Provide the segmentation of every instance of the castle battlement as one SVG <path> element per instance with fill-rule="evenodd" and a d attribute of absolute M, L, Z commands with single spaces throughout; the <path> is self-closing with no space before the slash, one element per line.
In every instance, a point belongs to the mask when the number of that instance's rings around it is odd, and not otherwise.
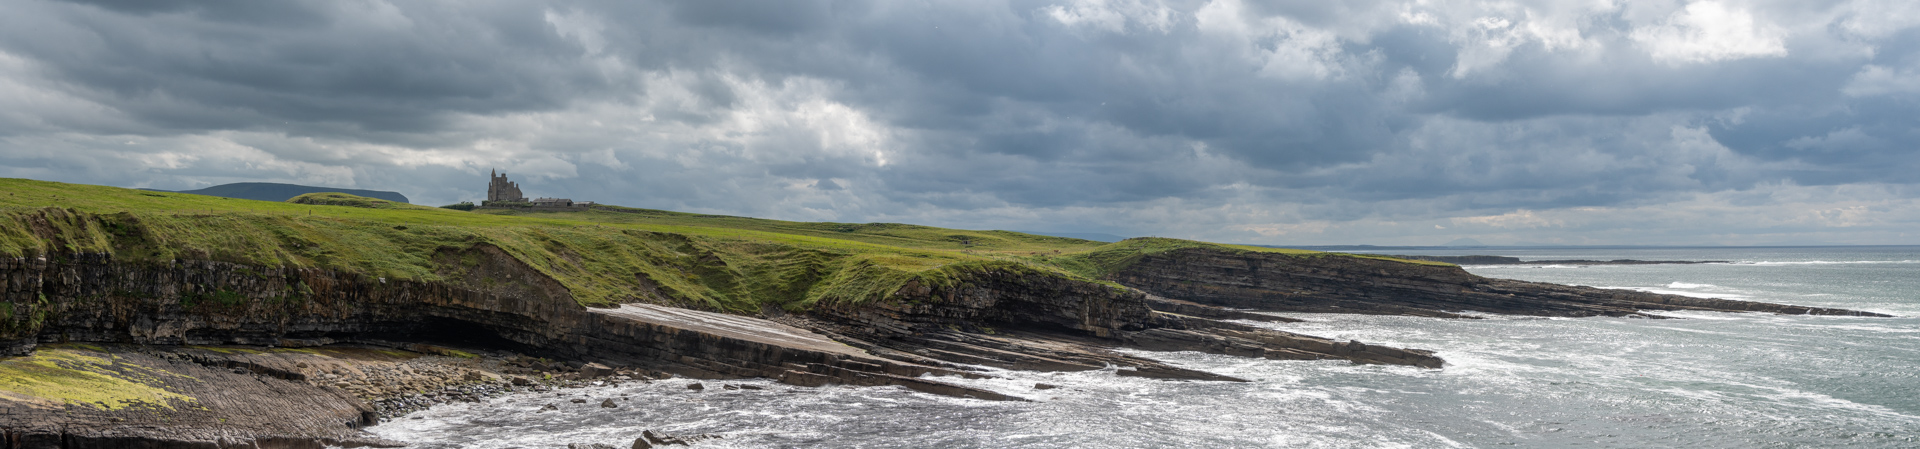
<path fill-rule="evenodd" d="M 564 198 L 549 198 L 545 197 L 529 200 L 523 193 L 517 183 L 508 180 L 507 175 L 496 171 L 490 171 L 490 182 L 488 187 L 486 200 L 481 203 L 481 207 L 534 208 L 548 209 L 553 208 L 587 208 L 593 206 L 595 202 L 585 201 L 578 202 Z"/>
<path fill-rule="evenodd" d="M 487 192 L 486 202 L 523 202 L 527 200 L 517 184 L 509 181 L 504 173 L 490 172 L 490 183 Z"/>

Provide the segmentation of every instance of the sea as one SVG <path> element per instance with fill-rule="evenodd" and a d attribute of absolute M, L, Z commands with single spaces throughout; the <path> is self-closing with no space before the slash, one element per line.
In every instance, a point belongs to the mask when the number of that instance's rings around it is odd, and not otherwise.
<path fill-rule="evenodd" d="M 1466 267 L 1481 276 L 1697 296 L 1873 311 L 1897 316 L 1882 318 L 1703 312 L 1657 312 L 1676 319 L 1565 318 L 1483 315 L 1481 320 L 1335 314 L 1284 314 L 1307 322 L 1250 324 L 1292 332 L 1434 351 L 1448 362 L 1443 369 L 1351 364 L 1343 361 L 1276 361 L 1187 352 L 1128 351 L 1175 365 L 1244 378 L 1252 382 L 1167 381 L 1117 376 L 1114 371 L 1042 372 L 991 370 L 995 379 L 940 378 L 1031 399 L 1027 402 L 992 402 L 924 394 L 896 387 L 796 387 L 763 380 L 703 381 L 684 379 L 505 396 L 480 403 L 440 406 L 372 427 L 368 431 L 421 448 L 554 448 L 597 443 L 626 449 L 643 430 L 679 435 L 721 434 L 694 447 L 720 448 L 1235 448 L 1463 448 L 1500 447 L 1683 448 L 1920 448 L 1920 246 L 1848 247 L 1737 248 L 1501 248 L 1383 251 L 1397 254 L 1514 256 L 1524 260 L 1723 260 L 1729 263 L 1678 265 L 1510 265 Z M 758 390 L 720 388 L 722 383 L 763 387 Z M 603 399 L 616 399 L 619 408 L 602 408 Z M 702 392 L 685 388 L 694 381 L 706 384 Z"/>

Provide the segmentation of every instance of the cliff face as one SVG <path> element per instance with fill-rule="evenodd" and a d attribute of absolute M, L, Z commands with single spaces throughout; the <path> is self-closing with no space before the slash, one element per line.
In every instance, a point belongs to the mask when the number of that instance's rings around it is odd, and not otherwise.
<path fill-rule="evenodd" d="M 781 325 L 756 319 L 730 329 L 688 325 L 727 316 L 687 310 L 706 316 L 681 322 L 643 319 L 614 309 L 587 309 L 576 304 L 562 286 L 493 247 L 484 245 L 442 251 L 444 275 L 455 282 L 420 282 L 379 279 L 328 270 L 258 267 L 206 261 L 181 261 L 160 265 L 120 263 L 105 255 L 73 255 L 42 259 L 0 259 L 6 313 L 0 323 L 13 355 L 27 355 L 37 344 L 61 342 L 111 342 L 160 345 L 225 344 L 302 347 L 344 342 L 453 340 L 512 346 L 555 357 L 604 361 L 698 377 L 767 377 L 803 385 L 839 383 L 904 386 L 934 393 L 988 399 L 1009 399 L 1001 394 L 917 378 L 924 374 L 961 374 L 953 370 L 902 363 L 861 354 L 817 335 L 785 341 L 755 338 L 754 331 Z M 0 396 L 0 433 L 43 439 L 105 442 L 90 447 L 114 447 L 116 438 L 138 435 L 154 447 L 196 447 L 208 444 L 274 443 L 317 448 L 317 441 L 339 441 L 361 420 L 328 420 L 331 428 L 251 426 L 210 418 L 207 432 L 151 435 L 123 431 L 129 424 L 78 419 L 97 407 L 88 404 L 40 405 Z M 307 412 L 322 413 L 306 405 L 320 390 L 284 389 L 258 392 L 257 403 L 291 405 L 281 409 L 233 406 L 207 397 L 224 393 L 158 385 L 210 409 L 209 416 L 261 414 L 297 422 Z M 349 397 L 329 408 L 368 409 Z M 125 423 L 149 422 L 168 415 L 151 415 Z"/>
<path fill-rule="evenodd" d="M 1115 346 L 1198 351 L 1280 359 L 1333 359 L 1439 367 L 1440 361 L 1426 352 L 1344 343 L 1153 311 L 1141 292 L 1032 272 L 979 271 L 939 288 L 910 283 L 883 301 L 825 307 L 806 315 L 776 317 L 778 321 L 650 305 L 591 310 L 576 304 L 566 287 L 491 245 L 481 244 L 466 249 L 444 248 L 433 257 L 441 282 L 393 280 L 322 269 L 266 267 L 181 259 L 163 264 L 125 263 L 101 254 L 57 255 L 51 258 L 0 259 L 0 302 L 7 305 L 0 327 L 11 354 L 26 354 L 43 342 L 108 342 L 151 345 L 247 345 L 305 347 L 354 342 L 447 341 L 508 346 L 551 356 L 642 367 L 693 377 L 765 377 L 801 385 L 897 385 L 931 393 L 998 400 L 1018 398 L 918 377 L 926 374 L 974 376 L 965 363 L 1024 369 L 1091 370 L 1117 364 L 1125 375 L 1191 379 L 1238 380 L 1114 352 Z M 41 410 L 2 400 L 12 418 L 2 431 L 42 438 L 99 440 L 126 437 L 124 425 L 68 419 L 92 406 L 71 404 Z M 326 430 L 209 424 L 211 434 L 147 435 L 159 447 L 189 447 L 210 441 L 346 441 L 359 421 L 331 419 L 342 423 Z M 291 389 L 260 396 L 263 403 L 300 403 L 318 392 Z M 214 404 L 209 416 L 234 413 L 304 413 L 301 405 L 270 412 Z M 351 398 L 331 392 L 332 410 L 367 410 Z M 51 429 L 28 425 L 63 412 L 69 425 Z"/>
<path fill-rule="evenodd" d="M 1648 316 L 1642 310 L 1696 310 L 1765 312 L 1787 314 L 1887 316 L 1868 312 L 1692 297 L 1486 278 L 1470 274 L 1456 266 L 1419 265 L 1367 258 L 1328 256 L 1304 257 L 1265 253 L 1238 253 L 1200 249 L 1184 249 L 1147 256 L 1110 276 L 1110 280 L 1158 295 L 1211 305 L 1275 311 L 1320 312 L 1456 317 L 1460 311 L 1546 316 Z"/>
<path fill-rule="evenodd" d="M 949 327 L 977 330 L 983 322 L 1012 327 L 1029 327 L 1067 330 L 1097 337 L 1112 337 L 1123 331 L 1142 329 L 1154 316 L 1141 294 L 1094 283 L 1076 281 L 1055 276 L 997 271 L 987 271 L 966 276 L 952 287 L 938 289 L 911 281 L 887 300 L 868 304 L 829 306 L 818 314 L 888 329 L 912 331 Z"/>
<path fill-rule="evenodd" d="M 475 247 L 483 262 L 465 269 L 476 276 L 495 276 L 493 281 L 459 284 L 388 280 L 329 270 L 246 266 L 221 262 L 186 260 L 154 265 L 117 263 L 108 255 L 82 254 L 30 259 L 0 259 L 0 275 L 7 280 L 2 299 L 15 305 L 10 349 L 30 349 L 35 340 L 68 341 L 107 341 L 149 344 L 230 344 L 311 346 L 346 340 L 413 335 L 450 321 L 476 325 L 513 341 L 540 346 L 563 334 L 581 310 L 558 284 L 523 267 L 493 247 Z M 32 315 L 40 320 L 21 320 Z"/>

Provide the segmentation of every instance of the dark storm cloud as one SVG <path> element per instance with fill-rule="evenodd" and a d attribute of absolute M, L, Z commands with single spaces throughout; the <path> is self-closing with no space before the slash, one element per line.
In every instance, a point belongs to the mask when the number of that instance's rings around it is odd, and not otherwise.
<path fill-rule="evenodd" d="M 86 6 L 33 3 L 19 6 L 5 27 L 6 50 L 41 63 L 76 95 L 111 105 L 156 128 L 180 131 L 231 129 L 275 129 L 301 134 L 344 134 L 370 139 L 382 132 L 418 132 L 439 129 L 449 113 L 487 113 L 559 107 L 578 96 L 604 92 L 610 82 L 580 71 L 578 48 L 551 32 L 538 5 L 411 5 L 410 9 L 375 3 L 295 2 L 239 2 L 235 5 L 189 3 L 98 2 Z"/>
<path fill-rule="evenodd" d="M 1520 229 L 1551 228 L 1561 219 L 1514 212 L 1649 207 L 1749 191 L 1834 186 L 1821 195 L 1859 195 L 1866 182 L 1893 202 L 1910 200 L 1920 104 L 1920 22 L 1900 6 L 1858 2 L 1783 4 L 1706 0 L 1670 3 L 1464 2 L 1276 2 L 1115 0 L 972 2 L 781 1 L 335 2 L 7 1 L 0 21 L 0 107 L 0 175 L 176 188 L 246 180 L 280 180 L 402 190 L 429 203 L 467 200 L 477 173 L 504 167 L 542 192 L 631 205 L 806 219 L 898 219 L 973 227 L 1042 220 L 1082 223 L 1138 219 L 1137 233 L 1202 215 L 1210 226 L 1269 237 L 1332 232 L 1331 222 L 1378 220 L 1378 234 L 1472 226 Z"/>

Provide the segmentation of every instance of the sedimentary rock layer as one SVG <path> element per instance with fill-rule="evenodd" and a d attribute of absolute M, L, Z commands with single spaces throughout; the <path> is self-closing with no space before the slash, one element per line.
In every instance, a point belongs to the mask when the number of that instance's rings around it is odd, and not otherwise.
<path fill-rule="evenodd" d="M 1234 252 L 1200 249 L 1184 249 L 1147 256 L 1110 276 L 1110 280 L 1162 296 L 1217 306 L 1277 311 L 1385 314 L 1462 318 L 1461 311 L 1542 316 L 1655 316 L 1642 312 L 1693 310 L 1828 315 L 1888 316 L 1870 312 L 1682 296 L 1487 278 L 1470 274 L 1456 266 L 1418 265 L 1378 259 L 1332 256 L 1296 256 L 1270 253 Z"/>
<path fill-rule="evenodd" d="M 101 255 L 74 255 L 49 259 L 0 259 L 0 279 L 5 279 L 4 299 L 9 305 L 5 335 L 15 355 L 25 354 L 41 342 L 87 341 L 169 345 L 224 344 L 300 347 L 369 340 L 461 340 L 522 348 L 556 357 L 598 360 L 698 377 L 767 377 L 804 385 L 830 384 L 899 385 L 935 393 L 991 399 L 1008 399 L 997 393 L 917 378 L 923 374 L 959 374 L 946 368 L 917 366 L 842 350 L 825 351 L 818 345 L 783 344 L 712 328 L 697 328 L 641 319 L 612 310 L 590 310 L 575 304 L 565 288 L 492 247 L 482 245 L 465 251 L 478 256 L 475 264 L 451 264 L 449 279 L 476 278 L 473 282 L 424 282 L 389 280 L 327 270 L 257 267 L 206 261 L 181 261 L 159 265 L 123 264 Z M 281 429 L 241 426 L 236 420 L 224 442 L 277 441 L 298 437 L 310 442 L 338 440 L 336 433 L 278 433 Z M 63 435 L 114 434 L 127 425 L 97 420 L 89 426 L 62 426 Z M 168 439 L 165 433 L 150 435 L 154 447 L 192 447 L 205 438 Z M 208 402 L 212 414 L 249 413 L 245 408 L 218 409 L 222 402 Z M 0 400 L 7 410 L 23 410 L 27 402 Z M 289 389 L 277 393 L 302 397 L 318 393 Z"/>
<path fill-rule="evenodd" d="M 856 306 L 827 307 L 813 313 L 814 319 L 803 324 L 884 357 L 913 361 L 927 358 L 1015 369 L 1062 370 L 1089 370 L 1111 365 L 1122 367 L 1125 374 L 1166 378 L 1234 380 L 1226 377 L 1169 366 L 1155 361 L 1116 353 L 1106 348 L 1121 346 L 1173 351 L 1184 350 L 1279 359 L 1343 359 L 1361 363 L 1380 363 L 1438 367 L 1443 362 L 1426 351 L 1382 347 L 1373 352 L 1355 352 L 1331 345 L 1331 341 L 1189 316 L 1154 311 L 1149 295 L 1137 291 L 1055 277 L 1008 272 L 984 272 L 970 277 L 950 288 L 937 288 L 910 284 L 886 301 Z M 1210 314 L 1233 315 L 1233 311 L 1211 310 Z M 1192 305 L 1195 313 L 1206 306 Z"/>

